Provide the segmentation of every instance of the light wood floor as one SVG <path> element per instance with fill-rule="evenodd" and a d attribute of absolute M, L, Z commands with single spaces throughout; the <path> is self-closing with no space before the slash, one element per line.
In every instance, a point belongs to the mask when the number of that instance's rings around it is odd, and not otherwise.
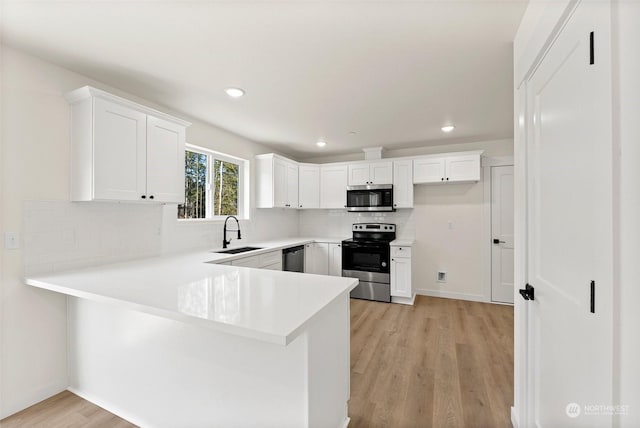
<path fill-rule="evenodd" d="M 513 394 L 513 307 L 418 296 L 414 306 L 394 305 L 351 299 L 351 399 L 349 403 L 350 428 L 377 427 L 393 428 L 454 427 L 511 427 L 509 417 Z M 0 428 L 34 427 L 51 428 L 101 427 L 126 428 L 135 426 L 69 392 L 65 391 L 0 422 Z"/>
<path fill-rule="evenodd" d="M 136 426 L 81 398 L 66 390 L 56 395 L 7 418 L 0 422 L 0 428 L 24 428 L 28 427 L 41 428 L 118 428 L 131 428 Z"/>
<path fill-rule="evenodd" d="M 396 305 L 355 300 L 351 300 L 351 399 L 349 405 L 351 421 L 349 428 L 378 427 L 410 428 L 425 427 L 510 427 L 510 410 L 513 394 L 513 307 L 418 296 L 414 306 Z"/>

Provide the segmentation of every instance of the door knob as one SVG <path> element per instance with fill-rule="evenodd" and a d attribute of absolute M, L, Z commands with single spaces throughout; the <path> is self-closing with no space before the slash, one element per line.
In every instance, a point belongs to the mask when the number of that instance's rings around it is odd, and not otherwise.
<path fill-rule="evenodd" d="M 529 284 L 526 284 L 525 289 L 520 289 L 519 292 L 522 297 L 526 300 L 531 300 L 531 301 L 535 300 L 534 297 L 535 293 L 534 292 L 534 287 Z"/>
<path fill-rule="evenodd" d="M 497 239 L 493 239 L 493 244 L 507 243 L 505 242 L 507 241 L 504 241 Z"/>

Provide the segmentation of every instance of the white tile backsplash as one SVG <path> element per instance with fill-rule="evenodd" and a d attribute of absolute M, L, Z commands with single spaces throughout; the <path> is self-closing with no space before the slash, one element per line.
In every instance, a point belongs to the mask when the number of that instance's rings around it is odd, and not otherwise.
<path fill-rule="evenodd" d="M 23 206 L 24 220 L 24 259 L 25 274 L 36 274 L 152 256 L 160 254 L 162 238 L 162 208 L 158 205 L 103 203 L 73 203 L 65 201 L 25 201 Z"/>
<path fill-rule="evenodd" d="M 399 239 L 413 239 L 415 235 L 414 230 L 414 223 L 413 210 L 409 209 L 403 209 L 395 212 L 383 213 L 354 213 L 343 210 L 301 210 L 299 219 L 300 236 L 350 237 L 352 232 L 352 224 L 369 222 L 376 223 L 387 223 L 396 224 L 396 234 Z"/>
<path fill-rule="evenodd" d="M 177 206 L 127 203 L 104 203 L 98 202 L 80 203 L 64 201 L 25 201 L 23 206 L 24 228 L 24 270 L 26 275 L 54 272 L 190 250 L 219 248 L 222 244 L 223 222 L 181 222 L 177 220 Z M 250 220 L 240 221 L 243 243 L 299 236 L 298 214 L 295 210 L 265 209 L 252 211 Z M 228 236 L 235 240 L 236 235 L 233 231 Z M 235 223 L 230 223 L 230 228 L 235 229 Z"/>

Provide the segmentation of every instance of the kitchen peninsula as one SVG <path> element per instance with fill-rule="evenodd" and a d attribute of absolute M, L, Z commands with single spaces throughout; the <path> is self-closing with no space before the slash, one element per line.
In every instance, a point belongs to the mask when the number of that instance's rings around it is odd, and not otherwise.
<path fill-rule="evenodd" d="M 208 263 L 222 260 L 219 254 L 202 251 L 27 278 L 27 284 L 68 295 L 68 348 L 69 390 L 140 426 L 151 427 L 343 427 L 348 424 L 347 403 L 349 396 L 349 293 L 359 282 L 354 279 L 256 269 Z"/>

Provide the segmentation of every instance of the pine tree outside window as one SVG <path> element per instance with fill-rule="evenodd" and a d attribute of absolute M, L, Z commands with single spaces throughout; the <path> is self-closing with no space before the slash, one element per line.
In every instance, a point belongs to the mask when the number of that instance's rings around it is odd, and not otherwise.
<path fill-rule="evenodd" d="M 185 203 L 178 206 L 178 219 L 190 220 L 197 219 L 222 219 L 229 215 L 242 217 L 243 212 L 244 160 L 198 148 L 189 145 L 185 154 Z"/>

